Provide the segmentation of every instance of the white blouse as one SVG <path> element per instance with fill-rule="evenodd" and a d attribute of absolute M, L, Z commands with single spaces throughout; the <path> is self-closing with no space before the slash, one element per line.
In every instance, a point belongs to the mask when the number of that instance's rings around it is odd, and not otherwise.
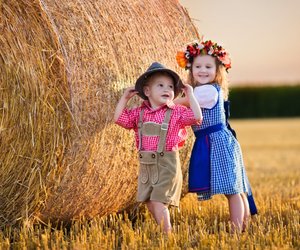
<path fill-rule="evenodd" d="M 218 92 L 216 88 L 213 85 L 207 84 L 206 85 L 198 86 L 194 88 L 194 94 L 201 108 L 205 108 L 209 109 L 213 108 L 216 104 L 218 100 Z"/>

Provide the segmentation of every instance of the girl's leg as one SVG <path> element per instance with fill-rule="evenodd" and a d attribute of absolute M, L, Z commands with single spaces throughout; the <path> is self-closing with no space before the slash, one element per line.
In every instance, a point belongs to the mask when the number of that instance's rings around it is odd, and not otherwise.
<path fill-rule="evenodd" d="M 247 223 L 249 220 L 251 216 L 249 205 L 247 197 L 247 195 L 248 194 L 244 193 L 239 194 L 241 195 L 243 201 L 244 207 L 244 211 L 243 226 L 243 230 L 245 230 Z"/>
<path fill-rule="evenodd" d="M 240 194 L 236 194 L 232 195 L 226 195 L 227 199 L 228 199 L 230 215 L 230 220 L 234 229 L 235 230 L 242 231 L 242 227 L 244 218 L 244 210 L 245 212 L 244 204 L 243 200 Z"/>
<path fill-rule="evenodd" d="M 168 206 L 163 203 L 155 201 L 149 201 L 146 203 L 149 210 L 152 214 L 155 219 L 155 220 L 160 226 L 163 222 L 163 229 L 165 233 L 171 232 L 172 228 L 170 220 L 170 216 L 168 208 Z"/>

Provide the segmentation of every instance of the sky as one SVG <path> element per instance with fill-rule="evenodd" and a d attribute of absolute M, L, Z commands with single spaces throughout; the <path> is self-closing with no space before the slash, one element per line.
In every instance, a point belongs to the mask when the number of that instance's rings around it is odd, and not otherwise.
<path fill-rule="evenodd" d="M 204 40 L 212 40 L 222 45 L 230 54 L 232 61 L 232 67 L 229 72 L 229 79 L 232 84 L 289 84 L 300 83 L 300 0 L 253 0 L 249 1 L 243 0 L 180 0 L 181 5 L 186 8 L 193 22 L 198 29 L 200 35 L 204 36 Z"/>

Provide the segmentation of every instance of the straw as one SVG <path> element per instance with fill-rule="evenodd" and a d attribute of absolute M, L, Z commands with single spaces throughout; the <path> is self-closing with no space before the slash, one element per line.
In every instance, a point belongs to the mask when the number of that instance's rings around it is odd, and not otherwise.
<path fill-rule="evenodd" d="M 34 220 L 68 221 L 84 216 L 88 218 L 126 209 L 135 203 L 138 168 L 133 133 L 118 127 L 112 121 L 113 112 L 119 98 L 125 88 L 134 84 L 136 77 L 140 74 L 154 61 L 158 61 L 184 75 L 175 64 L 175 52 L 191 39 L 198 38 L 198 34 L 186 11 L 176 0 L 160 1 L 131 1 L 111 0 L 107 1 L 83 0 L 72 1 L 44 0 L 5 0 L 1 2 L 0 23 L 0 81 L 1 85 L 0 126 L 1 153 L 0 160 L 0 224 L 13 224 L 23 219 Z M 184 173 L 186 169 L 191 142 L 189 140 L 186 147 L 181 153 Z"/>

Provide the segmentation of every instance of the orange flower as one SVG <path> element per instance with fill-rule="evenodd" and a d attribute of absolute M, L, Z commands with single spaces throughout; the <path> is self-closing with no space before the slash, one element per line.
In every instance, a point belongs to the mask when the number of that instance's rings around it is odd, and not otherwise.
<path fill-rule="evenodd" d="M 187 59 L 185 57 L 185 52 L 181 51 L 178 51 L 176 56 L 176 60 L 179 66 L 180 67 L 185 68 L 187 64 Z"/>

